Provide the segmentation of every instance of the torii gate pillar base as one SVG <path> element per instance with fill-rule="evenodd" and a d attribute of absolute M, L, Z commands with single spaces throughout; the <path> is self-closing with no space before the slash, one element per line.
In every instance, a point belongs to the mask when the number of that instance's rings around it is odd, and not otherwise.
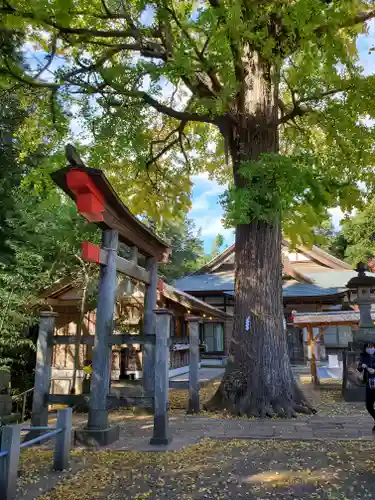
<path fill-rule="evenodd" d="M 95 447 L 107 446 L 113 443 L 119 439 L 120 433 L 120 428 L 116 424 L 105 429 L 92 429 L 86 428 L 76 429 L 74 435 L 74 446 L 83 446 L 92 448 Z"/>

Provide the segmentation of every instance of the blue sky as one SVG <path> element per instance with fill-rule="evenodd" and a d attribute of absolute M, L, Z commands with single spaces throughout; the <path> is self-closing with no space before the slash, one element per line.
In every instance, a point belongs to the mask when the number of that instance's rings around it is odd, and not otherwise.
<path fill-rule="evenodd" d="M 201 175 L 194 178 L 194 184 L 192 200 L 193 205 L 190 214 L 194 221 L 197 228 L 201 228 L 206 250 L 208 253 L 211 249 L 215 238 L 218 233 L 222 233 L 228 246 L 234 242 L 233 231 L 223 228 L 222 223 L 223 212 L 219 202 L 219 197 L 225 190 L 225 186 L 219 186 L 215 181 L 209 180 L 207 175 Z M 370 48 L 375 47 L 375 24 L 372 20 L 369 26 L 369 34 L 358 38 L 357 45 L 360 56 L 360 64 L 363 66 L 365 74 L 371 74 L 375 73 L 375 52 L 369 52 Z M 340 208 L 335 208 L 330 211 L 334 225 L 338 230 L 342 214 Z"/>

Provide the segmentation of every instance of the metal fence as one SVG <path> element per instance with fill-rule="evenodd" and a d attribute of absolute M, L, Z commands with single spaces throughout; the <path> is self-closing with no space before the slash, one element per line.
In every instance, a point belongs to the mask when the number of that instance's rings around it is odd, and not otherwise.
<path fill-rule="evenodd" d="M 27 410 L 31 410 L 31 404 L 34 387 L 22 393 L 13 395 L 12 398 L 12 403 L 14 407 L 15 412 L 21 414 L 21 423 L 26 419 Z"/>
<path fill-rule="evenodd" d="M 12 500 L 16 494 L 20 452 L 21 449 L 30 447 L 48 440 L 54 437 L 56 438 L 55 444 L 53 464 L 54 470 L 63 470 L 68 468 L 70 455 L 72 428 L 72 408 L 65 408 L 57 411 L 57 418 L 56 427 L 27 427 L 20 425 L 7 425 L 2 428 L 0 458 L 0 496 L 1 500 Z M 21 443 L 21 431 L 28 431 L 36 436 L 28 440 Z"/>

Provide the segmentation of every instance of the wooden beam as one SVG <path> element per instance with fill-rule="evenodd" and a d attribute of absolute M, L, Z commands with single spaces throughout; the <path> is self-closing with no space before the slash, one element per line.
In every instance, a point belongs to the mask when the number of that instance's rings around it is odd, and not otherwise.
<path fill-rule="evenodd" d="M 57 307 L 74 307 L 76 308 L 79 303 L 81 299 L 79 297 L 75 300 L 70 299 L 68 300 L 60 299 L 48 298 L 44 300 L 49 305 Z"/>
<path fill-rule="evenodd" d="M 121 334 L 117 334 L 111 336 L 109 340 L 110 345 L 121 345 L 125 344 L 129 345 L 146 344 L 150 344 L 155 345 L 155 336 L 145 336 L 137 335 Z"/>
<path fill-rule="evenodd" d="M 150 272 L 142 267 L 138 266 L 137 262 L 128 260 L 122 257 L 117 256 L 116 263 L 116 270 L 121 273 L 135 280 L 149 285 L 151 278 Z M 107 265 L 108 257 L 108 253 L 106 249 L 90 245 L 91 252 L 83 251 L 82 256 L 83 260 L 103 265 Z M 93 248 L 97 248 L 98 252 L 94 255 Z M 135 253 L 133 249 L 133 259 Z"/>
<path fill-rule="evenodd" d="M 118 397 L 113 395 L 107 396 L 107 409 L 113 409 L 119 407 L 130 407 L 153 408 L 153 397 Z M 70 406 L 74 406 L 78 405 L 81 406 L 88 405 L 90 399 L 89 395 L 80 394 L 76 395 L 58 394 L 49 394 L 46 398 L 46 403 L 51 404 L 65 404 Z"/>
<path fill-rule="evenodd" d="M 123 334 L 110 335 L 108 345 L 120 345 L 155 344 L 155 336 L 146 336 Z M 58 345 L 72 345 L 76 343 L 76 335 L 59 335 L 53 337 L 53 344 Z M 84 336 L 80 338 L 79 345 L 89 345 L 93 346 L 95 337 L 92 335 L 90 336 Z"/>
<path fill-rule="evenodd" d="M 150 272 L 137 265 L 137 264 L 126 259 L 118 256 L 117 261 L 117 271 L 126 275 L 136 280 L 144 283 L 149 284 L 151 280 Z"/>
<path fill-rule="evenodd" d="M 53 344 L 56 345 L 72 345 L 76 343 L 76 335 L 55 335 L 53 338 Z M 93 335 L 91 336 L 81 336 L 79 344 L 82 345 L 89 345 L 93 346 L 95 337 Z"/>
<path fill-rule="evenodd" d="M 359 322 L 355 321 L 342 321 L 338 322 L 318 322 L 314 323 L 294 322 L 293 324 L 294 326 L 302 328 L 307 328 L 310 326 L 318 328 L 319 327 L 341 326 L 347 325 L 351 326 L 355 326 L 359 324 Z"/>

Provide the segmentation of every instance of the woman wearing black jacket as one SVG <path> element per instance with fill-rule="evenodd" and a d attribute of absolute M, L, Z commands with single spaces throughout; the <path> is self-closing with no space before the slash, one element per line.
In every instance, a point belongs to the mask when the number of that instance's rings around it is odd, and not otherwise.
<path fill-rule="evenodd" d="M 373 418 L 375 423 L 375 410 L 374 406 L 375 402 L 375 344 L 370 342 L 364 345 L 363 353 L 361 353 L 360 360 L 358 366 L 358 372 L 364 372 L 364 381 L 366 384 L 366 408 L 369 413 Z M 375 424 L 372 431 L 375 432 Z"/>

